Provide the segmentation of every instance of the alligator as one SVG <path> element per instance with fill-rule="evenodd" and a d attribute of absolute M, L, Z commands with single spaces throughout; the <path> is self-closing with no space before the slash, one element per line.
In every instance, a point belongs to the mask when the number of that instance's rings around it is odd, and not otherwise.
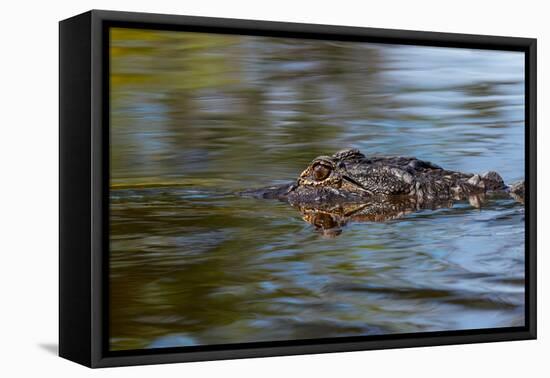
<path fill-rule="evenodd" d="M 295 181 L 279 185 L 241 192 L 242 195 L 286 201 L 300 210 L 305 220 L 320 228 L 327 229 L 339 227 L 351 219 L 358 219 L 372 221 L 383 221 L 400 217 L 413 211 L 429 208 L 451 207 L 454 200 L 468 200 L 472 206 L 479 208 L 488 196 L 510 196 L 518 202 L 523 203 L 525 194 L 525 185 L 523 181 L 507 186 L 497 172 L 492 171 L 482 174 L 465 173 L 445 169 L 433 163 L 412 157 L 380 156 L 366 156 L 356 148 L 341 150 L 331 156 L 320 156 L 314 159 Z"/>

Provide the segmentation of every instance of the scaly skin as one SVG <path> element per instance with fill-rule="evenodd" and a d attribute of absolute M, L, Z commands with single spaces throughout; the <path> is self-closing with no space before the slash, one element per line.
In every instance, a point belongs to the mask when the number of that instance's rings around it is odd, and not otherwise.
<path fill-rule="evenodd" d="M 524 183 L 519 183 L 507 187 L 498 173 L 491 171 L 481 175 L 447 170 L 429 162 L 412 157 L 387 157 L 377 156 L 367 157 L 356 149 L 347 149 L 330 156 L 318 156 L 300 175 L 296 182 L 284 185 L 259 189 L 242 193 L 263 198 L 277 198 L 296 205 L 312 204 L 325 205 L 329 204 L 386 201 L 390 198 L 407 197 L 417 203 L 427 203 L 435 201 L 467 199 L 471 196 L 489 193 L 508 193 L 521 203 L 523 199 Z"/>

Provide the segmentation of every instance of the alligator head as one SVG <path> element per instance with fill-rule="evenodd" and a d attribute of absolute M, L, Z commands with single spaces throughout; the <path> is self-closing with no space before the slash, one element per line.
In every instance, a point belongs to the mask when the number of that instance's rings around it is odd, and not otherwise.
<path fill-rule="evenodd" d="M 415 175 L 436 170 L 443 171 L 440 167 L 431 163 L 408 157 L 367 157 L 356 149 L 347 149 L 338 152 L 331 156 L 319 156 L 313 160 L 294 182 L 278 186 L 274 186 L 246 192 L 243 193 L 263 198 L 270 198 L 286 200 L 292 204 L 314 203 L 319 204 L 333 203 L 371 201 L 377 197 L 382 197 L 390 195 L 409 195 L 416 192 L 415 181 Z"/>

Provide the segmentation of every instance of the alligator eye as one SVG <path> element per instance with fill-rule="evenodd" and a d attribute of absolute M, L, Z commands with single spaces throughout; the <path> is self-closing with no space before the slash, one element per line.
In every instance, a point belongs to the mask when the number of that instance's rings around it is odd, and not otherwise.
<path fill-rule="evenodd" d="M 317 181 L 321 181 L 327 178 L 330 174 L 332 169 L 330 167 L 320 164 L 318 164 L 313 167 L 312 177 Z"/>

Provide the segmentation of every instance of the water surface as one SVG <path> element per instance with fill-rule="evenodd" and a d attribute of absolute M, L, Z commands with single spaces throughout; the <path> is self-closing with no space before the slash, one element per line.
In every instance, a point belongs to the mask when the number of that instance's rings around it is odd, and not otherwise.
<path fill-rule="evenodd" d="M 492 199 L 479 210 L 465 201 L 444 209 L 423 210 L 392 221 L 348 224 L 340 235 L 328 238 L 302 219 L 299 211 L 282 202 L 238 197 L 236 191 L 295 179 L 315 156 L 354 146 L 367 154 L 373 153 L 417 156 L 451 169 L 469 172 L 498 171 L 508 183 L 524 178 L 524 96 L 523 53 L 367 44 L 115 29 L 112 33 L 111 152 L 111 298 L 110 315 L 111 349 L 128 349 L 500 327 L 524 325 L 524 207 L 508 198 Z"/>

